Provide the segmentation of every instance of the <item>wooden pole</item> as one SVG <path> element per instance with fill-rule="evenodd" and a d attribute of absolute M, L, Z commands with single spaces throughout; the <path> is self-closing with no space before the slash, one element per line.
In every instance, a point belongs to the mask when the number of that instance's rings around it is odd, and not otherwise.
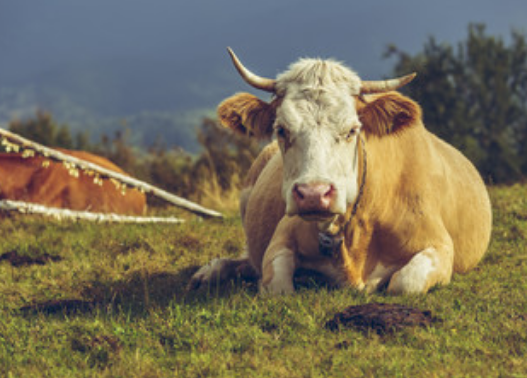
<path fill-rule="evenodd" d="M 0 211 L 11 212 L 18 212 L 24 214 L 34 214 L 52 217 L 58 220 L 70 219 L 73 220 L 85 220 L 97 222 L 137 223 L 181 223 L 186 222 L 182 219 L 171 217 L 154 217 L 128 216 L 113 214 L 97 213 L 82 211 L 76 211 L 67 209 L 48 207 L 43 205 L 19 201 L 5 200 L 0 200 Z"/>

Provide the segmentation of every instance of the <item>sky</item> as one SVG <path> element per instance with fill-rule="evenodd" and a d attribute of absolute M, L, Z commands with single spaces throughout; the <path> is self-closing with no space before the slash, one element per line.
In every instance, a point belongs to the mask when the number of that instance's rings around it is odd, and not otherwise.
<path fill-rule="evenodd" d="M 416 0 L 377 0 L 363 1 L 341 0 L 268 0 L 264 1 L 224 0 L 0 0 L 0 94 L 3 88 L 27 88 L 33 86 L 41 90 L 23 98 L 38 102 L 42 92 L 50 93 L 58 89 L 71 94 L 70 101 L 95 113 L 124 116 L 135 112 L 180 110 L 190 107 L 212 107 L 234 91 L 249 90 L 234 71 L 225 49 L 230 45 L 247 66 L 260 75 L 274 77 L 299 57 L 330 57 L 344 62 L 358 72 L 363 79 L 374 80 L 389 76 L 393 63 L 381 56 L 391 42 L 406 52 L 418 52 L 432 34 L 438 41 L 454 44 L 466 37 L 468 23 L 485 23 L 489 34 L 500 35 L 506 39 L 513 28 L 527 32 L 527 0 L 444 0 L 438 1 Z M 11 105 L 0 95 L 4 107 Z"/>
<path fill-rule="evenodd" d="M 4 80 L 23 78 L 70 64 L 117 59 L 185 60 L 204 58 L 226 61 L 225 46 L 231 46 L 252 65 L 271 75 L 285 68 L 287 64 L 302 56 L 328 56 L 343 60 L 352 66 L 356 60 L 361 66 L 356 70 L 382 74 L 381 55 L 386 45 L 391 42 L 409 51 L 419 49 L 431 34 L 439 40 L 453 42 L 465 37 L 468 22 L 482 22 L 488 25 L 488 32 L 508 35 L 512 27 L 525 29 L 527 20 L 527 2 L 523 0 L 447 0 L 437 1 L 415 0 L 402 1 L 380 0 L 363 1 L 337 0 L 269 0 L 258 2 L 243 0 L 77 0 L 28 0 L 18 1 L 0 0 L 0 63 L 4 68 L 0 76 Z M 367 61 L 374 69 L 366 67 Z"/>

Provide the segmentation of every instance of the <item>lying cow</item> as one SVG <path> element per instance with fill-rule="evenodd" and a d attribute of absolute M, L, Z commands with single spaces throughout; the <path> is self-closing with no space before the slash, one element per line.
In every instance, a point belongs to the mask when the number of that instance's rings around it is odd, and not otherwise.
<path fill-rule="evenodd" d="M 230 50 L 234 64 L 245 81 L 257 88 L 273 93 L 272 101 L 267 103 L 250 94 L 236 94 L 219 105 L 218 112 L 222 124 L 234 130 L 261 138 L 269 138 L 274 134 L 277 140 L 265 149 L 252 166 L 241 200 L 241 211 L 247 240 L 248 254 L 240 259 L 217 259 L 200 269 L 191 280 L 191 287 L 226 278 L 249 263 L 261 277 L 261 289 L 271 293 L 288 293 L 294 291 L 293 274 L 299 267 L 321 272 L 339 285 L 349 285 L 370 292 L 386 286 L 389 293 L 423 293 L 436 284 L 448 284 L 453 273 L 465 273 L 479 262 L 488 247 L 491 228 L 491 208 L 486 188 L 474 166 L 458 151 L 426 130 L 422 122 L 420 106 L 410 99 L 392 91 L 412 80 L 414 75 L 392 80 L 376 82 L 362 81 L 353 71 L 332 60 L 302 59 L 274 80 L 260 77 L 248 71 Z"/>
<path fill-rule="evenodd" d="M 80 170 L 78 178 L 70 175 L 62 163 L 50 161 L 42 157 L 35 157 L 25 158 L 19 153 L 2 153 L 0 157 L 0 199 L 16 200 L 39 204 L 51 207 L 65 208 L 73 210 L 134 215 L 143 215 L 146 211 L 146 196 L 135 189 L 127 189 L 125 196 L 110 180 L 102 180 L 102 185 L 94 184 L 94 177 L 88 175 Z M 120 168 L 105 158 L 81 151 L 60 150 L 60 151 L 119 173 L 125 173 Z"/>

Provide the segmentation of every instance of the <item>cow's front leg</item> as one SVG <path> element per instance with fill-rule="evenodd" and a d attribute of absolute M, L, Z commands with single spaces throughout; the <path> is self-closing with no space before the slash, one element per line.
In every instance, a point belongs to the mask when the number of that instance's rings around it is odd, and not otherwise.
<path fill-rule="evenodd" d="M 293 278 L 296 267 L 294 251 L 286 247 L 283 248 L 269 249 L 265 253 L 262 266 L 262 279 L 260 289 L 263 292 L 275 295 L 280 294 L 286 294 L 294 292 Z"/>
<path fill-rule="evenodd" d="M 387 289 L 389 293 L 397 294 L 416 293 L 425 293 L 433 286 L 439 284 L 445 284 L 449 283 L 452 275 L 453 265 L 453 247 L 444 245 L 438 248 L 436 247 L 430 247 L 423 250 L 414 255 L 407 264 L 393 274 Z"/>
<path fill-rule="evenodd" d="M 294 230 L 298 225 L 299 219 L 296 217 L 289 217 L 285 216 L 278 224 L 271 240 L 264 254 L 262 262 L 262 277 L 259 291 L 275 295 L 280 294 L 285 294 L 294 292 L 293 277 L 297 267 L 296 254 L 296 242 L 294 238 Z"/>
<path fill-rule="evenodd" d="M 243 257 L 238 259 L 218 258 L 211 260 L 208 264 L 201 267 L 192 277 L 188 285 L 188 290 L 195 290 L 201 286 L 219 283 L 236 277 L 240 277 L 244 279 L 253 279 L 257 277 L 257 273 L 250 264 L 248 258 Z"/>

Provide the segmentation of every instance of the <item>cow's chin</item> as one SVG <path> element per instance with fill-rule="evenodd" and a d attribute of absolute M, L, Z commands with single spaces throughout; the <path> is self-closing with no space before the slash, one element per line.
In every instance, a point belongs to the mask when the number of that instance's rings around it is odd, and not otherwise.
<path fill-rule="evenodd" d="M 298 216 L 305 221 L 312 222 L 326 222 L 334 220 L 337 217 L 345 214 L 345 208 L 344 211 L 339 211 L 339 209 L 330 208 L 326 209 L 300 209 L 295 206 L 291 208 L 286 209 L 286 214 L 289 216 Z"/>
<path fill-rule="evenodd" d="M 303 220 L 310 222 L 325 222 L 330 221 L 335 218 L 337 214 L 327 211 L 329 212 L 323 212 L 317 211 L 315 212 L 301 212 L 296 215 L 300 216 Z"/>

